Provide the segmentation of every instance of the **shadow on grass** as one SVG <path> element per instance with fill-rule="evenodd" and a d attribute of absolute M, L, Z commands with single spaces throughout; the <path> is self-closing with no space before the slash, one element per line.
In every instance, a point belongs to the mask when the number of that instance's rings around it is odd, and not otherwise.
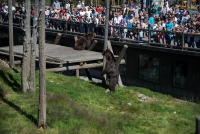
<path fill-rule="evenodd" d="M 6 73 L 1 70 L 0 69 L 0 74 L 5 83 L 9 85 L 11 88 L 12 86 L 13 91 L 18 92 L 20 91 L 20 87 L 21 87 L 19 83 L 15 80 L 11 74 L 7 73 Z M 7 74 L 8 76 L 5 75 Z"/>
<path fill-rule="evenodd" d="M 29 114 L 24 111 L 18 106 L 4 98 L 4 97 L 7 93 L 7 91 L 3 89 L 0 88 L 0 99 L 5 103 L 14 109 L 19 113 L 22 115 L 23 115 L 27 118 L 37 126 L 37 121 L 33 116 Z"/>

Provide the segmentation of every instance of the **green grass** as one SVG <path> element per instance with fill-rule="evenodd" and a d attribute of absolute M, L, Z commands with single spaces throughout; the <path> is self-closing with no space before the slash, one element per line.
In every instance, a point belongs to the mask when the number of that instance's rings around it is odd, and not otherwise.
<path fill-rule="evenodd" d="M 200 114 L 200 106 L 198 103 L 194 103 L 190 101 L 185 101 L 173 98 L 173 97 L 154 92 L 144 88 L 134 87 L 117 88 L 115 93 L 104 93 L 105 89 L 102 85 L 84 81 L 75 77 L 70 77 L 55 73 L 47 73 L 47 88 L 46 86 L 47 94 L 47 123 L 50 129 L 44 131 L 40 130 L 36 127 L 38 106 L 38 81 L 37 84 L 37 91 L 34 95 L 30 93 L 24 94 L 20 91 L 20 73 L 16 73 L 11 70 L 0 70 L 0 93 L 1 97 L 0 102 L 0 134 L 37 134 L 41 133 L 52 134 L 128 134 L 195 134 L 195 119 L 198 114 Z M 137 96 L 141 92 L 149 97 L 148 102 L 141 102 Z M 38 79 L 38 71 L 37 73 L 37 81 Z M 133 105 L 128 105 L 129 102 Z"/>

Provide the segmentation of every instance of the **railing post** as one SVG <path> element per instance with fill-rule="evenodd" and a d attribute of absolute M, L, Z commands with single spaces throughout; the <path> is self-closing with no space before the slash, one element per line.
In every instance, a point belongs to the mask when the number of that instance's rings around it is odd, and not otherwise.
<path fill-rule="evenodd" d="M 170 40 L 170 48 L 173 48 L 171 42 Z M 169 34 L 172 35 L 170 34 L 174 35 L 173 34 L 170 30 Z M 171 36 L 170 39 L 171 41 Z"/>
<path fill-rule="evenodd" d="M 120 26 L 118 27 L 119 31 L 119 42 L 121 38 L 121 27 Z"/>
<path fill-rule="evenodd" d="M 150 28 L 150 23 L 148 26 L 148 44 L 150 47 L 151 40 L 151 38 L 150 31 L 151 33 Z"/>
<path fill-rule="evenodd" d="M 66 29 L 65 34 L 67 34 L 68 30 L 68 25 L 67 27 L 68 23 L 69 22 L 65 21 L 65 31 Z"/>
<path fill-rule="evenodd" d="M 3 20 L 2 17 L 2 13 L 0 13 L 0 23 L 1 25 Z"/>
<path fill-rule="evenodd" d="M 184 43 L 185 43 L 184 40 L 184 31 L 182 34 L 182 45 L 181 46 L 183 51 L 183 47 L 185 46 Z"/>

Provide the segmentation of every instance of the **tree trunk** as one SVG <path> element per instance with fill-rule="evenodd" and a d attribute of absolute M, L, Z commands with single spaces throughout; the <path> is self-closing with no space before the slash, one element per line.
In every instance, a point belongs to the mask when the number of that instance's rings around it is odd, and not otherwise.
<path fill-rule="evenodd" d="M 12 8 L 7 9 L 9 10 L 9 59 L 10 63 L 9 61 L 10 67 L 12 67 L 14 66 L 14 59 L 13 44 L 13 17 Z M 12 7 L 12 0 L 9 0 L 8 3 L 8 7 Z"/>
<path fill-rule="evenodd" d="M 32 36 L 31 49 L 31 65 L 30 69 L 31 67 L 30 82 L 30 90 L 31 92 L 35 92 L 36 91 L 35 80 L 35 61 L 36 51 L 37 37 L 38 19 L 38 12 L 39 12 L 38 8 L 39 4 L 39 0 L 35 0 L 34 7 L 34 11 L 33 26 Z"/>
<path fill-rule="evenodd" d="M 39 73 L 39 101 L 38 118 L 38 127 L 44 129 L 48 128 L 47 127 L 46 120 L 46 59 L 44 50 L 45 44 L 45 0 L 39 0 L 39 7 L 41 14 L 40 13 L 39 30 L 39 68 L 40 66 Z"/>
<path fill-rule="evenodd" d="M 107 44 L 108 38 L 108 28 L 109 16 L 110 0 L 106 0 L 106 19 L 105 24 L 104 39 L 104 50 L 106 50 L 108 46 Z M 103 60 L 103 71 L 105 68 L 106 62 L 106 58 L 104 55 Z M 102 82 L 103 83 L 105 84 L 106 82 L 106 75 L 104 75 Z"/>
<path fill-rule="evenodd" d="M 30 88 L 29 85 L 30 69 L 30 42 L 31 38 L 29 37 L 31 37 L 30 26 L 30 11 L 31 13 L 30 8 L 31 8 L 30 5 L 30 0 L 26 0 L 25 3 L 25 11 L 26 9 L 25 17 L 25 21 L 24 28 L 25 34 L 23 46 L 23 51 L 24 57 L 23 55 L 22 71 L 22 88 L 23 92 L 27 92 Z"/>

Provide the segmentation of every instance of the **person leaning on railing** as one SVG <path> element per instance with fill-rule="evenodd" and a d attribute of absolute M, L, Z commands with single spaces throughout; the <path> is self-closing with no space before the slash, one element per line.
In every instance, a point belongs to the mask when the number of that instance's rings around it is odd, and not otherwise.
<path fill-rule="evenodd" d="M 196 29 L 195 34 L 199 34 L 197 35 L 195 35 L 194 40 L 195 43 L 197 48 L 200 48 L 200 33 L 199 29 Z"/>

